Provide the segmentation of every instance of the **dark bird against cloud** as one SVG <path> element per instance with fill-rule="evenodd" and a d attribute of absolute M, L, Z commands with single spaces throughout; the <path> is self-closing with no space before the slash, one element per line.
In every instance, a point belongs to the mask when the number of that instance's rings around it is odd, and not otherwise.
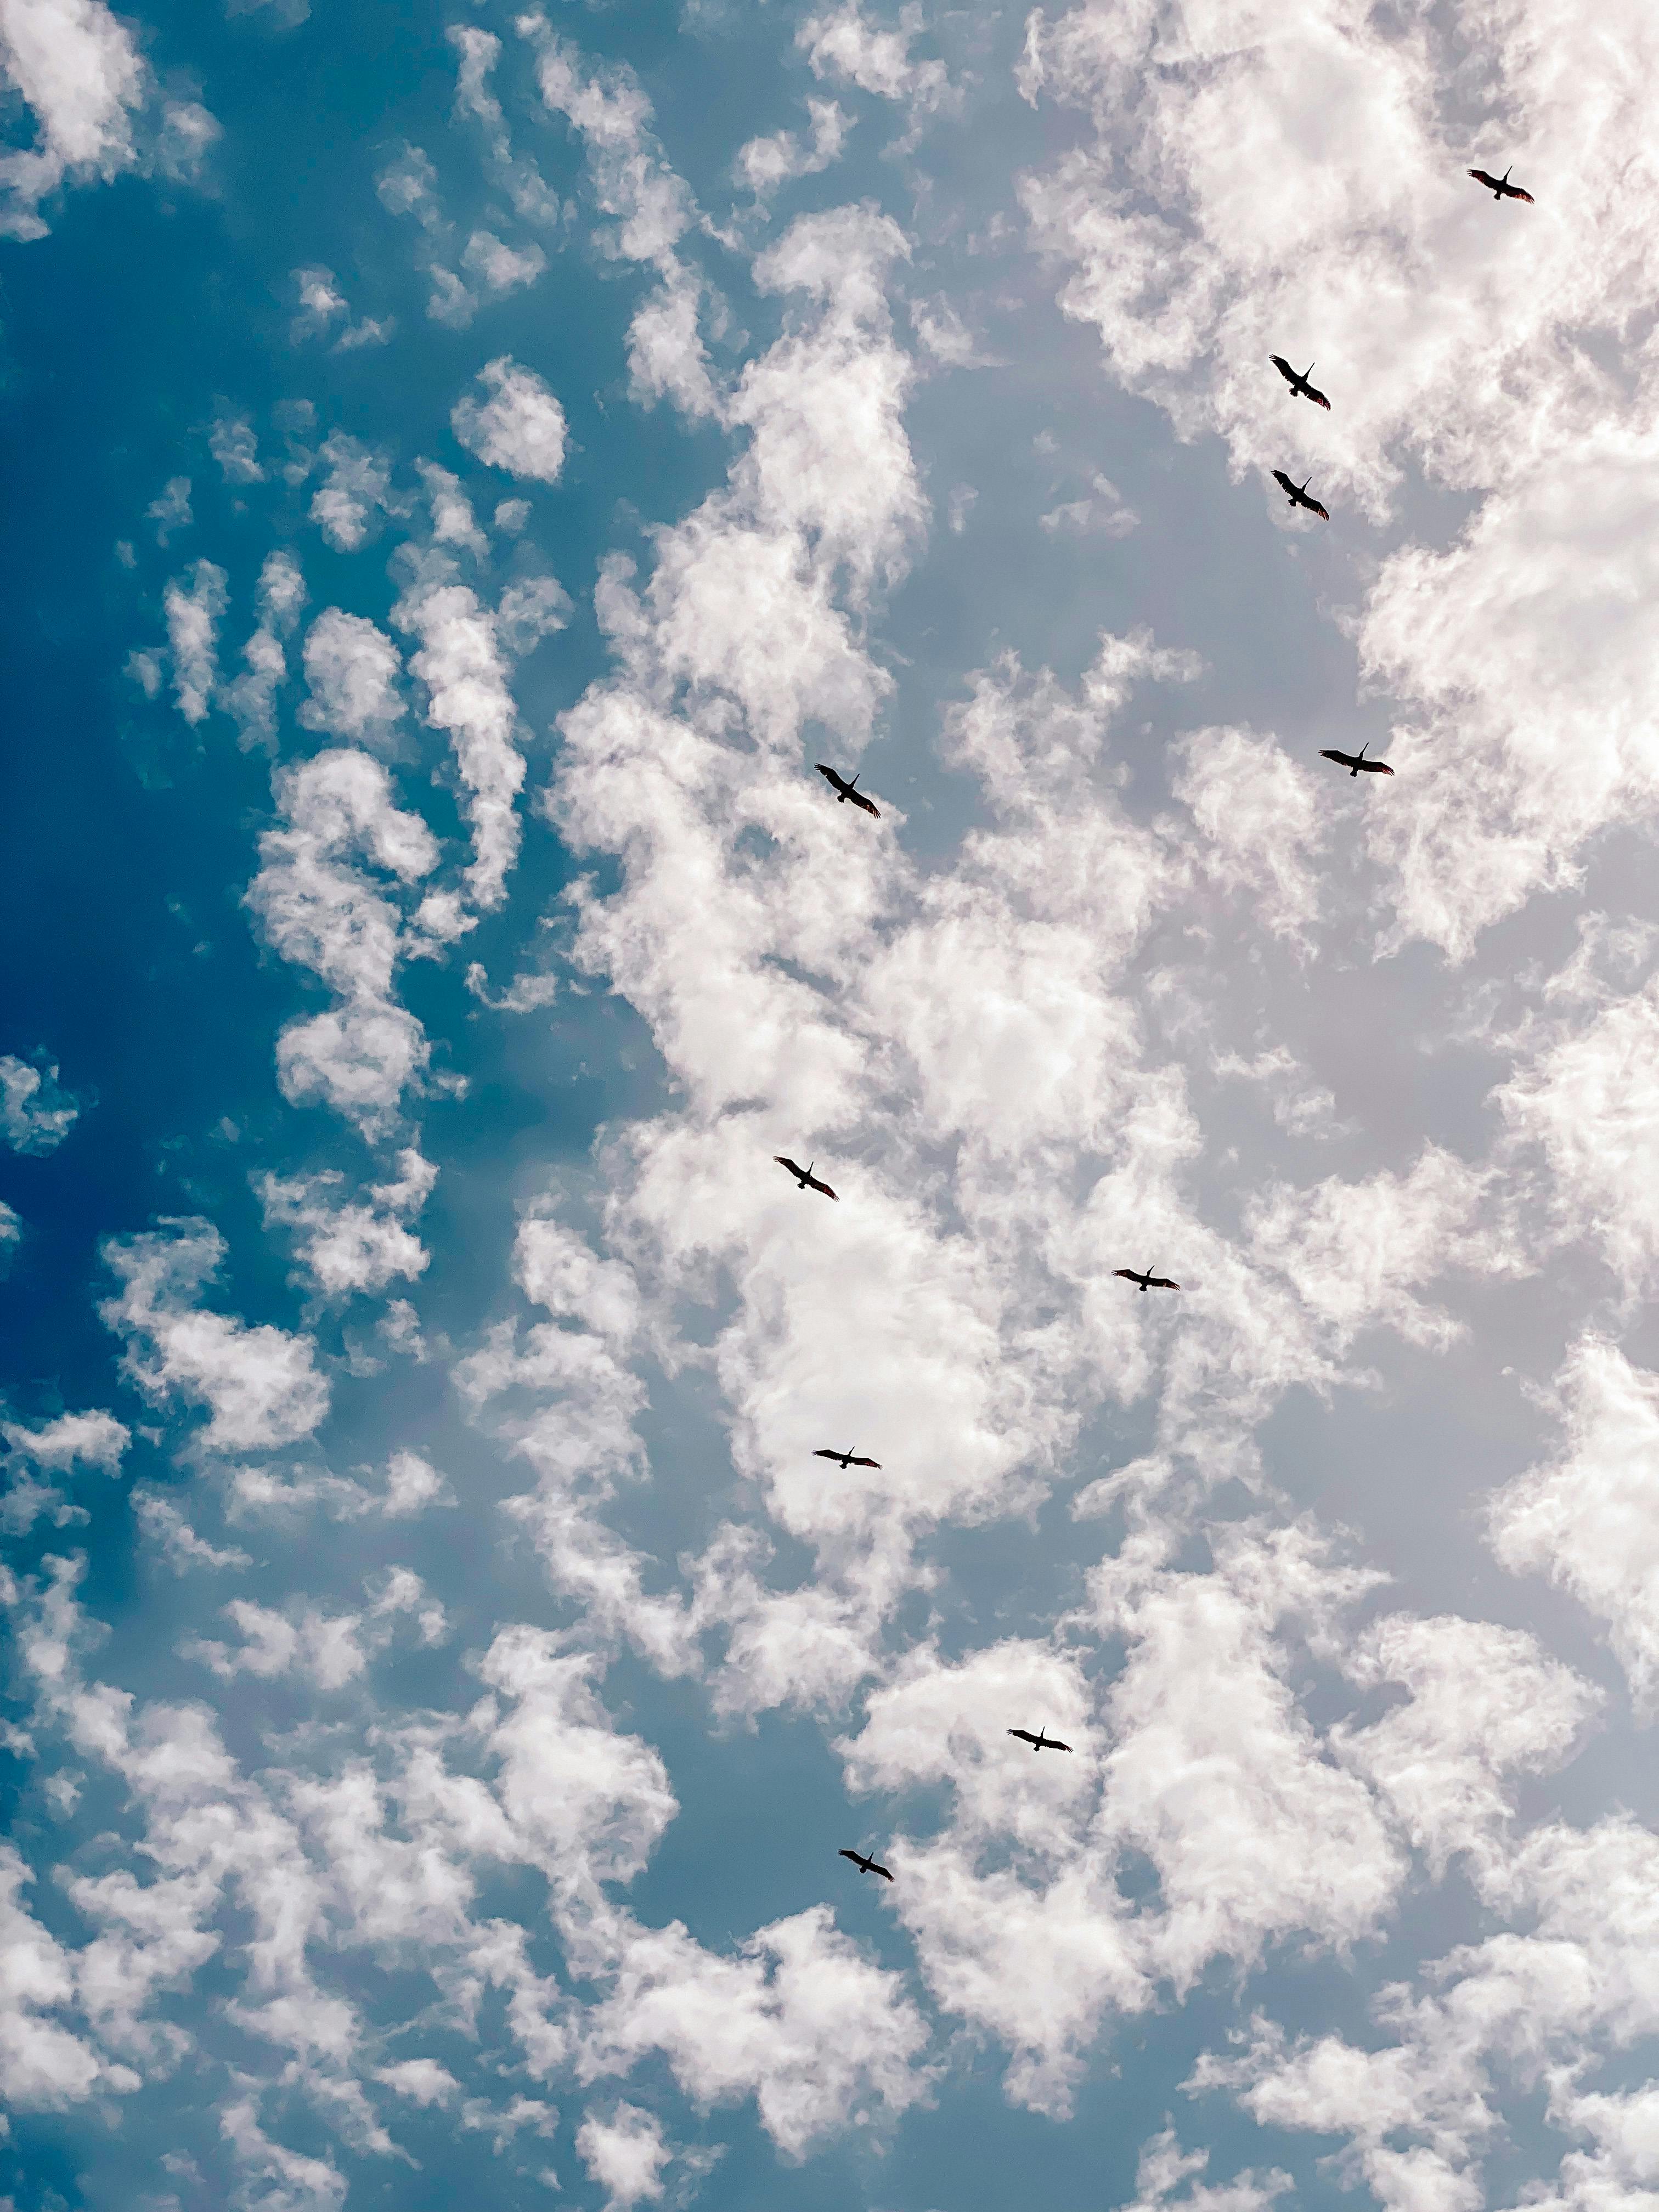
<path fill-rule="evenodd" d="M 1154 1275 L 1149 1272 L 1139 1272 L 1127 1267 L 1114 1270 L 1115 1275 L 1135 1283 L 1143 1293 L 1152 1287 L 1179 1290 L 1182 1286 L 1172 1279 Z"/>
<path fill-rule="evenodd" d="M 1534 204 L 1533 196 L 1523 189 L 1509 182 L 1510 170 L 1506 169 L 1502 178 L 1495 178 L 1483 169 L 1473 168 L 1467 173 L 1472 179 L 1492 191 L 1495 199 L 1511 198 Z"/>
<path fill-rule="evenodd" d="M 873 817 L 879 817 L 879 809 L 871 799 L 854 787 L 858 780 L 856 775 L 850 780 L 845 779 L 833 768 L 821 763 L 816 764 L 817 772 L 824 777 L 836 792 L 838 803 L 851 802 Z"/>
<path fill-rule="evenodd" d="M 871 1457 L 858 1455 L 851 1450 L 842 1452 L 828 1448 L 817 1448 L 812 1455 L 837 1462 L 844 1470 L 852 1466 L 879 1470 L 880 1463 Z"/>
<path fill-rule="evenodd" d="M 1360 772 L 1392 775 L 1395 772 L 1389 765 L 1379 760 L 1371 760 L 1365 757 L 1367 747 L 1362 746 L 1359 755 L 1350 755 L 1338 749 L 1322 749 L 1320 756 L 1348 769 L 1352 781 Z"/>
<path fill-rule="evenodd" d="M 1328 513 L 1322 504 L 1308 494 L 1306 488 L 1309 479 L 1304 478 L 1303 485 L 1297 486 L 1284 471 L 1276 469 L 1272 472 L 1275 479 L 1285 493 L 1291 506 L 1304 507 L 1328 522 Z"/>
<path fill-rule="evenodd" d="M 774 1156 L 776 1164 L 782 1165 L 797 1178 L 798 1188 L 804 1190 L 810 1188 L 833 1200 L 837 1199 L 838 1194 L 831 1187 L 813 1174 L 811 1163 L 805 1170 L 787 1156 Z"/>
<path fill-rule="evenodd" d="M 890 1881 L 895 1879 L 890 1869 L 874 1861 L 872 1856 L 860 1854 L 855 1850 L 842 1848 L 838 1855 L 850 1861 L 864 1874 L 873 1873 Z"/>
<path fill-rule="evenodd" d="M 1045 1748 L 1070 1753 L 1073 1747 L 1060 1740 L 1048 1738 L 1041 1728 L 1035 1735 L 1025 1729 L 1008 1729 L 1007 1733 L 1012 1737 L 1018 1738 L 1030 1745 L 1035 1753 Z"/>
<path fill-rule="evenodd" d="M 1270 356 L 1271 362 L 1291 386 L 1293 395 L 1304 397 L 1328 411 L 1331 406 L 1328 398 L 1308 381 L 1314 363 L 1310 362 L 1308 372 L 1297 373 L 1287 360 L 1275 354 Z"/>

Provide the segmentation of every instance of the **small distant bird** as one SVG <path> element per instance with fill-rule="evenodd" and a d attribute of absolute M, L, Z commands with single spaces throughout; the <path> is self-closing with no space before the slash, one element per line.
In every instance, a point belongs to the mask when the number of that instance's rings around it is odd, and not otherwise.
<path fill-rule="evenodd" d="M 860 1854 L 853 1850 L 842 1849 L 837 1854 L 852 1862 L 864 1874 L 874 1873 L 890 1881 L 895 1879 L 890 1869 L 874 1861 L 872 1856 Z"/>
<path fill-rule="evenodd" d="M 858 1455 L 850 1449 L 843 1453 L 829 1448 L 818 1448 L 812 1455 L 837 1462 L 844 1471 L 852 1466 L 879 1470 L 881 1463 L 870 1457 Z"/>
<path fill-rule="evenodd" d="M 872 816 L 879 818 L 879 809 L 869 798 L 855 788 L 858 780 L 856 774 L 850 781 L 843 778 L 836 769 L 823 763 L 816 763 L 817 772 L 823 776 L 836 791 L 839 803 L 851 802 Z"/>
<path fill-rule="evenodd" d="M 1381 761 L 1370 761 L 1364 757 L 1368 747 L 1363 745 L 1360 753 L 1355 757 L 1336 749 L 1322 749 L 1321 756 L 1347 769 L 1352 780 L 1361 772 L 1392 775 L 1395 772 L 1389 765 Z"/>
<path fill-rule="evenodd" d="M 1299 373 L 1295 371 L 1289 362 L 1275 354 L 1270 356 L 1270 361 L 1291 386 L 1293 395 L 1304 397 L 1329 411 L 1331 403 L 1324 393 L 1310 385 L 1309 380 L 1314 363 L 1310 361 L 1309 372 Z"/>
<path fill-rule="evenodd" d="M 1173 1279 L 1153 1275 L 1149 1271 L 1139 1272 L 1127 1268 L 1120 1268 L 1114 1271 L 1115 1275 L 1135 1283 L 1142 1293 L 1153 1287 L 1179 1290 L 1182 1286 Z"/>
<path fill-rule="evenodd" d="M 775 1163 L 783 1166 L 797 1178 L 798 1188 L 803 1190 L 810 1188 L 836 1200 L 838 1195 L 833 1188 L 812 1173 L 812 1163 L 804 1169 L 787 1156 L 774 1156 Z"/>
<path fill-rule="evenodd" d="M 1304 479 L 1303 486 L 1297 487 L 1285 471 L 1275 468 L 1273 472 L 1273 477 L 1286 495 L 1291 505 L 1305 508 L 1328 522 L 1328 513 L 1322 504 L 1308 494 L 1306 487 L 1310 479 Z"/>
<path fill-rule="evenodd" d="M 1470 169 L 1467 173 L 1484 187 L 1492 191 L 1496 200 L 1511 198 L 1534 204 L 1533 195 L 1520 187 L 1509 182 L 1510 170 L 1506 169 L 1502 178 L 1495 178 L 1482 169 Z"/>
<path fill-rule="evenodd" d="M 1036 1735 L 1023 1729 L 1011 1729 L 1006 1732 L 1012 1737 L 1018 1738 L 1032 1746 L 1034 1753 L 1039 1753 L 1045 1748 L 1070 1753 L 1073 1747 L 1060 1740 L 1048 1738 L 1041 1727 Z"/>

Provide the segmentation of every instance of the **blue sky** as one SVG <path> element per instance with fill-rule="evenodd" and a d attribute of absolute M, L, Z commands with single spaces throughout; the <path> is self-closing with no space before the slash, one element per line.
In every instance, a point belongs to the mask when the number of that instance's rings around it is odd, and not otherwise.
<path fill-rule="evenodd" d="M 9 465 L 0 1079 L 0 1593 L 8 1626 L 0 1746 L 0 2204 L 104 2208 L 762 2205 L 973 2212 L 1030 2192 L 1095 2212 L 1248 2212 L 1355 2198 L 1390 2212 L 1654 2212 L 1659 1795 L 1646 1756 L 1659 1677 L 1659 1060 L 1652 582 L 1650 112 L 1659 34 L 1632 8 L 1591 47 L 1558 0 L 1360 10 L 1328 0 L 1146 0 L 966 13 L 874 6 L 111 11 L 101 0 L 0 0 L 0 385 Z M 1537 204 L 1495 207 L 1463 173 L 1513 161 Z M 1267 353 L 1316 360 L 1328 416 L 1286 392 Z M 859 769 L 880 818 L 836 807 L 816 762 Z M 1330 524 L 1288 514 L 1272 468 L 1311 474 Z M 1366 740 L 1397 773 L 1354 783 L 1318 757 Z M 774 1154 L 816 1160 L 839 1202 L 793 1191 Z M 1183 1288 L 1142 1297 L 1112 1271 L 1153 1264 Z M 1074 1749 L 1035 1759 L 1006 1731 L 1043 1723 Z"/>

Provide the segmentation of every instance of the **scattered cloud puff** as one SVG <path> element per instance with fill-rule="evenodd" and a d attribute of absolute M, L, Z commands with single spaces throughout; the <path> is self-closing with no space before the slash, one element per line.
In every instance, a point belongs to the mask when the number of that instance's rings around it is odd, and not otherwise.
<path fill-rule="evenodd" d="M 0 1137 L 11 1151 L 27 1157 L 41 1158 L 55 1151 L 71 1131 L 87 1101 L 59 1087 L 58 1065 L 38 1053 L 31 1063 L 9 1054 L 0 1054 Z"/>
<path fill-rule="evenodd" d="M 535 373 L 503 356 L 484 366 L 477 379 L 488 396 L 465 393 L 452 410 L 451 423 L 459 442 L 485 463 L 514 475 L 550 483 L 558 481 L 568 446 L 566 419 L 556 398 Z"/>

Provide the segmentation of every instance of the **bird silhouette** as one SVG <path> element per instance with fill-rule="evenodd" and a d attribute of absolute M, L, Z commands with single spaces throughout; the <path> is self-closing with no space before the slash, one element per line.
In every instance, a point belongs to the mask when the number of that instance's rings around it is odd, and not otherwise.
<path fill-rule="evenodd" d="M 1153 1287 L 1179 1290 L 1182 1286 L 1173 1279 L 1153 1275 L 1148 1271 L 1139 1272 L 1127 1267 L 1113 1271 L 1115 1275 L 1135 1283 L 1142 1293 Z"/>
<path fill-rule="evenodd" d="M 1534 204 L 1533 196 L 1523 189 L 1509 182 L 1510 170 L 1506 169 L 1502 178 L 1495 178 L 1483 169 L 1469 169 L 1468 174 L 1484 187 L 1492 191 L 1496 200 L 1511 198 Z"/>
<path fill-rule="evenodd" d="M 1275 468 L 1272 474 L 1287 496 L 1291 506 L 1304 507 L 1326 520 L 1329 520 L 1328 512 L 1322 503 L 1310 495 L 1306 488 L 1309 479 L 1304 479 L 1303 486 L 1297 486 L 1284 471 Z"/>
<path fill-rule="evenodd" d="M 1381 761 L 1375 761 L 1365 758 L 1366 746 L 1363 746 L 1358 755 L 1349 755 L 1337 749 L 1322 749 L 1320 756 L 1348 769 L 1352 781 L 1360 772 L 1392 775 L 1395 772 L 1389 765 Z"/>
<path fill-rule="evenodd" d="M 773 1156 L 776 1164 L 782 1165 L 797 1179 L 798 1188 L 803 1190 L 810 1188 L 836 1200 L 839 1195 L 833 1188 L 813 1174 L 811 1163 L 805 1170 L 787 1156 Z"/>
<path fill-rule="evenodd" d="M 860 1854 L 855 1850 L 843 1848 L 837 1854 L 852 1862 L 864 1874 L 874 1873 L 890 1881 L 895 1878 L 889 1869 L 873 1860 L 872 1856 Z"/>
<path fill-rule="evenodd" d="M 1304 397 L 1328 411 L 1331 408 L 1328 398 L 1308 381 L 1314 363 L 1310 362 L 1309 372 L 1297 373 L 1287 360 L 1275 354 L 1270 356 L 1270 361 L 1290 386 L 1294 395 Z"/>
<path fill-rule="evenodd" d="M 1046 1748 L 1069 1753 L 1073 1747 L 1059 1739 L 1048 1738 L 1041 1728 L 1036 1735 L 1023 1729 L 1011 1729 L 1006 1731 L 1012 1737 L 1018 1738 L 1030 1745 L 1035 1753 Z"/>
<path fill-rule="evenodd" d="M 851 802 L 873 817 L 879 817 L 879 809 L 870 799 L 854 787 L 858 780 L 856 775 L 850 780 L 845 779 L 834 769 L 823 763 L 816 763 L 817 772 L 823 776 L 836 791 L 839 803 Z"/>
<path fill-rule="evenodd" d="M 837 1462 L 844 1471 L 851 1466 L 876 1469 L 879 1469 L 881 1463 L 870 1457 L 858 1455 L 850 1449 L 842 1452 L 828 1448 L 817 1448 L 812 1455 Z"/>

